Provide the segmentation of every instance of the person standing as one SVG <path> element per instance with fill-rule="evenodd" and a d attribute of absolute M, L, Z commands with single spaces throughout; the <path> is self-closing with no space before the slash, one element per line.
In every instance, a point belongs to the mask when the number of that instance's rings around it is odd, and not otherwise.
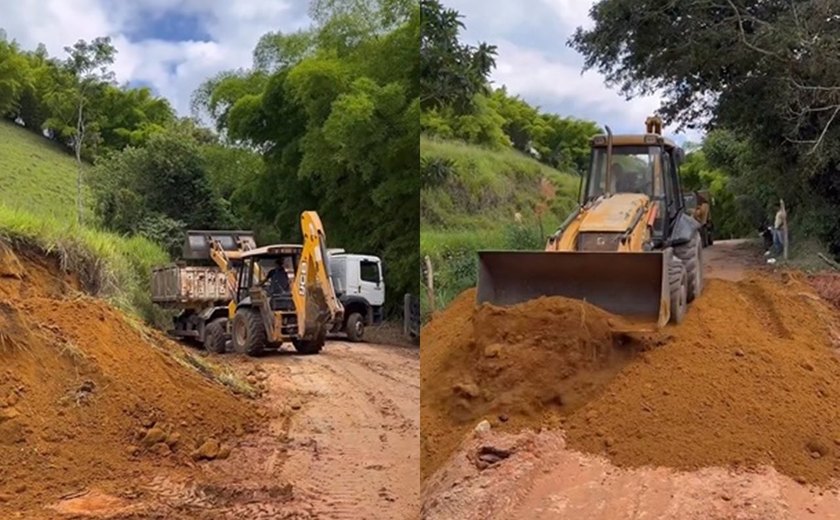
<path fill-rule="evenodd" d="M 784 247 L 784 238 L 783 231 L 787 224 L 786 217 L 786 212 L 780 200 L 775 206 L 777 210 L 772 231 L 773 235 L 773 248 L 777 256 L 782 254 Z"/>

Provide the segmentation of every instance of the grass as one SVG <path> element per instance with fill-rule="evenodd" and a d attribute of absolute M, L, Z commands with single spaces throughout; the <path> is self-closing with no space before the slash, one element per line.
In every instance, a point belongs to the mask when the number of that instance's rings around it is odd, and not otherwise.
<path fill-rule="evenodd" d="M 64 268 L 77 273 L 87 292 L 93 295 L 104 297 L 123 310 L 152 322 L 158 321 L 163 314 L 151 304 L 149 288 L 151 267 L 169 261 L 168 256 L 160 247 L 148 240 L 138 237 L 126 237 L 76 224 L 76 164 L 74 158 L 60 146 L 7 121 L 0 121 L 0 207 L 0 238 L 21 245 L 33 246 L 59 257 Z"/>
<path fill-rule="evenodd" d="M 421 195 L 421 223 L 424 228 L 472 229 L 494 229 L 500 220 L 511 221 L 517 211 L 525 216 L 532 214 L 536 206 L 541 200 L 548 199 L 549 209 L 564 214 L 571 210 L 577 197 L 579 178 L 573 175 L 556 170 L 514 150 L 493 150 L 460 142 L 421 137 L 421 157 L 428 158 L 434 157 L 446 159 L 454 164 L 454 171 L 444 183 L 436 187 L 424 189 Z M 555 193 L 544 193 L 546 188 Z"/>
<path fill-rule="evenodd" d="M 71 220 L 76 218 L 77 169 L 74 157 L 59 145 L 43 137 L 34 134 L 11 122 L 0 119 L 0 191 L 0 204 L 12 209 L 23 210 L 36 215 L 49 215 L 61 220 Z"/>
<path fill-rule="evenodd" d="M 421 256 L 429 256 L 434 270 L 436 307 L 440 309 L 459 293 L 475 284 L 477 269 L 477 251 L 483 249 L 541 249 L 545 239 L 576 206 L 579 177 L 556 170 L 514 150 L 492 150 L 459 142 L 422 137 L 421 142 L 421 157 L 445 160 L 452 167 L 437 186 L 424 188 L 421 194 L 421 223 L 420 242 Z M 421 287 L 421 311 L 426 320 L 429 316 L 429 298 Z M 522 218 L 519 222 L 514 218 L 518 212 Z M 538 209 L 541 205 L 543 210 L 538 218 Z"/>
<path fill-rule="evenodd" d="M 157 316 L 150 299 L 149 287 L 151 267 L 168 261 L 168 255 L 157 245 L 141 237 L 125 237 L 93 229 L 80 227 L 72 220 L 37 215 L 0 205 L 0 238 L 19 246 L 34 246 L 48 254 L 56 254 L 61 261 L 64 268 L 78 274 L 86 291 L 95 296 L 104 297 L 123 310 L 154 322 Z"/>

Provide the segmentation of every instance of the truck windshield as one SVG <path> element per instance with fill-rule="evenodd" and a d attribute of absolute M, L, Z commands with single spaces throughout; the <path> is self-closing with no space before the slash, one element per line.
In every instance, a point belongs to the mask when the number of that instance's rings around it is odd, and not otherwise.
<path fill-rule="evenodd" d="M 661 148 L 657 146 L 614 146 L 612 150 L 611 186 L 610 193 L 644 193 L 651 197 L 662 196 L 663 192 L 660 162 Z M 599 147 L 592 150 L 589 176 L 587 183 L 583 203 L 606 193 L 606 181 L 607 147 Z"/>

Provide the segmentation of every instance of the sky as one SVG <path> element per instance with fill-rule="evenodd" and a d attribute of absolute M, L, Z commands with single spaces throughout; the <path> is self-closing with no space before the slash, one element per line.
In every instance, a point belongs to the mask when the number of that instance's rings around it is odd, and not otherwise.
<path fill-rule="evenodd" d="M 565 44 L 578 26 L 591 27 L 593 23 L 587 14 L 595 0 L 530 0 L 523 2 L 508 0 L 443 0 L 443 4 L 460 12 L 466 29 L 462 31 L 461 40 L 468 43 L 486 42 L 498 46 L 497 66 L 491 77 L 496 86 L 506 85 L 510 93 L 517 94 L 530 103 L 540 106 L 543 111 L 595 121 L 600 125 L 608 125 L 616 133 L 643 132 L 645 118 L 653 113 L 660 105 L 660 96 L 640 97 L 627 101 L 623 95 L 605 86 L 603 76 L 596 71 L 588 71 L 582 74 L 583 57 Z M 680 135 L 670 132 L 666 121 L 662 132 L 673 137 L 678 142 L 699 141 L 701 137 L 695 130 Z"/>
<path fill-rule="evenodd" d="M 111 36 L 118 53 L 113 68 L 119 82 L 149 86 L 159 95 L 167 97 L 180 115 L 189 115 L 191 95 L 201 82 L 221 71 L 249 67 L 252 62 L 252 51 L 260 36 L 269 31 L 291 32 L 309 25 L 307 0 L 3 0 L 0 28 L 28 50 L 44 42 L 51 56 L 64 56 L 63 47 L 82 39 L 88 40 L 105 35 Z M 549 112 L 593 120 L 618 132 L 642 131 L 644 119 L 659 106 L 659 97 L 643 97 L 627 101 L 617 92 L 606 87 L 602 76 L 593 70 L 581 75 L 583 58 L 565 44 L 577 26 L 592 24 L 587 14 L 594 0 L 530 0 L 523 2 L 508 0 L 444 0 L 443 4 L 462 13 L 466 28 L 461 39 L 471 43 L 485 41 L 498 46 L 497 66 L 491 77 L 496 85 L 506 85 L 509 91 Z M 695 142 L 699 134 L 691 133 L 686 137 Z M 676 135 L 679 142 L 687 136 Z"/>
<path fill-rule="evenodd" d="M 5 30 L 9 39 L 16 39 L 25 49 L 35 49 L 39 43 L 44 43 L 51 56 L 65 56 L 63 49 L 80 39 L 91 40 L 99 36 L 111 36 L 117 53 L 113 69 L 119 82 L 152 87 L 156 94 L 168 98 L 180 115 L 190 115 L 190 100 L 193 92 L 204 80 L 221 71 L 252 66 L 252 50 L 262 34 L 273 31 L 291 32 L 309 25 L 307 14 L 309 0 L 3 0 L 0 10 L 0 28 Z"/>

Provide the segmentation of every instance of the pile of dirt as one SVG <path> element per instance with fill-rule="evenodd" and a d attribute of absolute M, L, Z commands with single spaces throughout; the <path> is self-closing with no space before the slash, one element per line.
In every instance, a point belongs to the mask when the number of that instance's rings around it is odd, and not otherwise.
<path fill-rule="evenodd" d="M 507 308 L 484 305 L 474 310 L 475 292 L 471 290 L 460 295 L 442 315 L 438 316 L 421 331 L 422 343 L 421 354 L 423 474 L 427 474 L 456 447 L 460 435 L 484 417 L 514 429 L 532 426 L 556 425 L 559 417 L 570 413 L 596 396 L 602 387 L 647 344 L 612 330 L 623 321 L 589 304 L 560 297 L 542 298 Z M 452 436 L 453 428 L 460 434 Z"/>
<path fill-rule="evenodd" d="M 104 302 L 78 293 L 78 279 L 61 271 L 56 260 L 30 253 L 16 255 L 3 247 L 0 274 L 0 510 L 19 511 L 49 503 L 63 495 L 88 489 L 92 484 L 107 492 L 121 493 L 141 475 L 149 475 L 162 466 L 186 471 L 200 459 L 227 457 L 237 437 L 255 428 L 259 410 L 182 364 L 165 349 L 178 347 L 134 324 Z"/>
<path fill-rule="evenodd" d="M 649 465 L 686 469 L 714 466 L 754 467 L 766 464 L 799 481 L 824 484 L 840 476 L 840 362 L 833 343 L 836 315 L 804 282 L 783 274 L 777 277 L 757 276 L 738 282 L 710 280 L 702 297 L 691 305 L 684 324 L 669 327 L 639 342 L 650 347 L 606 381 L 599 379 L 587 402 L 577 408 L 549 407 L 539 420 L 501 422 L 494 408 L 483 416 L 495 427 L 515 430 L 563 425 L 570 448 L 608 456 L 616 465 L 633 467 Z M 457 402 L 442 396 L 452 392 L 452 381 L 480 377 L 482 369 L 464 350 L 485 333 L 475 334 L 476 317 L 483 312 L 473 310 L 474 293 L 469 292 L 422 330 L 424 356 L 421 360 L 423 408 L 423 443 L 424 477 L 437 467 L 472 426 L 461 422 Z M 551 365 L 551 348 L 546 348 L 541 362 L 527 358 L 528 378 L 507 384 L 521 386 L 563 374 Z M 555 328 L 558 344 L 583 335 L 591 320 L 574 324 L 563 315 L 557 317 Z M 495 331 L 506 331 L 508 326 L 497 321 Z M 498 342 L 506 345 L 511 339 L 499 335 Z"/>
<path fill-rule="evenodd" d="M 819 295 L 836 307 L 840 309 L 840 274 L 830 273 L 820 273 L 808 276 L 808 282 Z"/>

